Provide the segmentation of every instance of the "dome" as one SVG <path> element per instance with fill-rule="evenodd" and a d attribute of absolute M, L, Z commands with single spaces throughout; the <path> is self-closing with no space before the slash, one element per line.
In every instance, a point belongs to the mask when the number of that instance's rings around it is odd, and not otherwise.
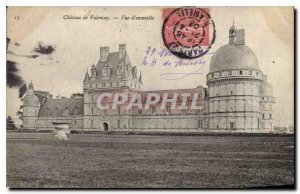
<path fill-rule="evenodd" d="M 259 70 L 257 58 L 253 51 L 248 47 L 243 45 L 229 44 L 228 44 L 219 48 L 214 54 L 211 59 L 210 65 L 209 72 L 213 72 L 217 71 L 228 70 L 233 69 L 231 70 L 242 69 Z"/>
<path fill-rule="evenodd" d="M 40 106 L 39 99 L 36 95 L 32 94 L 33 95 L 26 95 L 23 100 L 24 107 L 25 106 L 36 107 Z"/>
<path fill-rule="evenodd" d="M 273 96 L 273 90 L 271 84 L 267 83 L 269 82 L 263 81 L 260 86 L 259 90 L 260 96 Z"/>

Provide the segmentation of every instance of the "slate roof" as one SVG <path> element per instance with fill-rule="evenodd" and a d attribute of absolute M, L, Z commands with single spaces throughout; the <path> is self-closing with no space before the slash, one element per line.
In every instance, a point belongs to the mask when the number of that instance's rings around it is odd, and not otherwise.
<path fill-rule="evenodd" d="M 119 58 L 119 52 L 111 52 L 113 53 L 109 53 L 107 60 L 108 61 L 103 62 L 102 63 L 100 58 L 96 66 L 97 71 L 97 75 L 95 81 L 99 82 L 103 81 L 102 78 L 102 71 L 105 66 L 108 66 L 110 69 L 110 77 L 109 81 L 121 81 L 123 76 L 118 76 L 117 74 L 118 66 L 122 64 L 124 68 L 127 67 L 127 76 L 129 79 L 133 79 L 132 71 L 133 69 L 131 62 L 127 53 L 125 53 L 125 56 L 121 58 Z M 138 81 L 138 78 L 134 79 L 134 80 Z"/>
<path fill-rule="evenodd" d="M 41 107 L 39 112 L 38 117 L 59 117 L 78 116 L 82 116 L 83 114 L 83 107 L 84 103 L 83 98 L 64 98 L 60 99 L 47 99 L 47 100 L 43 106 Z"/>

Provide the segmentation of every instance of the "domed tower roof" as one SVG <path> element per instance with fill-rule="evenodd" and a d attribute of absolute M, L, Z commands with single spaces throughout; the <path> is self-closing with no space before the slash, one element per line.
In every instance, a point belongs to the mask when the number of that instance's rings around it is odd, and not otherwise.
<path fill-rule="evenodd" d="M 237 29 L 234 25 L 230 27 L 229 34 L 229 43 L 221 47 L 216 51 L 212 57 L 210 64 L 209 72 L 212 72 L 226 70 L 237 70 L 242 69 L 259 70 L 257 57 L 256 56 L 254 52 L 247 46 L 245 44 L 244 29 Z"/>
<path fill-rule="evenodd" d="M 223 46 L 216 51 L 216 52 L 212 57 L 210 64 L 209 72 L 211 72 L 234 69 L 248 69 L 259 70 L 257 57 L 254 53 L 249 47 L 245 46 L 240 46 L 228 44 L 224 46 Z"/>
<path fill-rule="evenodd" d="M 29 85 L 28 89 L 24 98 L 23 99 L 23 105 L 27 107 L 36 107 L 40 106 L 39 99 L 34 93 L 34 86 L 32 82 L 32 80 Z"/>
<path fill-rule="evenodd" d="M 40 106 L 39 99 L 36 95 L 32 94 L 33 95 L 26 95 L 23 100 L 24 107 L 25 106 L 36 107 Z"/>
<path fill-rule="evenodd" d="M 260 96 L 273 96 L 273 89 L 270 83 L 267 82 L 267 77 L 268 76 L 264 75 L 263 81 L 260 85 L 260 86 L 259 90 Z"/>

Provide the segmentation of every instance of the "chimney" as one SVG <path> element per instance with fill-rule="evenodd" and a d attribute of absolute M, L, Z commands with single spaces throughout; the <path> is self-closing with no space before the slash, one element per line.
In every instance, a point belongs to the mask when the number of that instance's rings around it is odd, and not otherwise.
<path fill-rule="evenodd" d="M 236 45 L 245 45 L 245 30 L 244 29 L 240 29 L 236 31 Z"/>
<path fill-rule="evenodd" d="M 267 82 L 267 75 L 263 75 L 262 78 L 263 81 L 266 82 Z"/>
<path fill-rule="evenodd" d="M 102 62 L 106 62 L 108 58 L 109 54 L 109 47 L 100 47 L 100 61 Z"/>
<path fill-rule="evenodd" d="M 126 44 L 119 44 L 119 59 L 123 58 L 124 56 L 125 58 L 126 50 Z"/>

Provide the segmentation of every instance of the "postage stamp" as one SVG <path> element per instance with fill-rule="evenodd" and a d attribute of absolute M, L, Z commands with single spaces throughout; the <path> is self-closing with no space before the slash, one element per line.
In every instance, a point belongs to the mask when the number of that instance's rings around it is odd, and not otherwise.
<path fill-rule="evenodd" d="M 190 59 L 200 57 L 206 54 L 209 50 L 214 42 L 215 38 L 215 26 L 213 21 L 211 18 L 209 9 L 205 8 L 189 7 L 180 7 L 182 8 L 172 9 L 168 8 L 163 10 L 163 19 L 164 21 L 162 29 L 162 36 L 165 46 L 175 55 L 180 58 L 188 58 Z"/>

